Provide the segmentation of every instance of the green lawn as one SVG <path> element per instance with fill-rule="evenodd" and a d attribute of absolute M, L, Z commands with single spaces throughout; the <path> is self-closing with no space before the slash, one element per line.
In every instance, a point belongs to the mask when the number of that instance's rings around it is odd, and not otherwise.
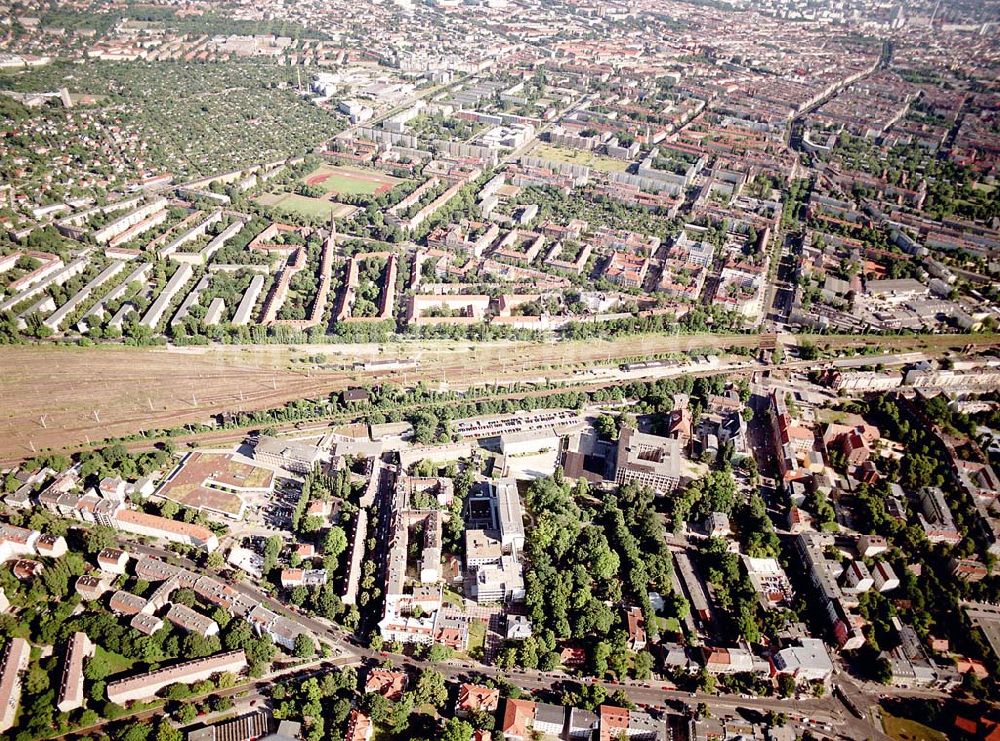
<path fill-rule="evenodd" d="M 886 734 L 897 741 L 947 741 L 947 736 L 943 733 L 928 727 L 916 721 L 897 717 L 890 714 L 883 709 L 881 713 L 884 730 Z"/>
<path fill-rule="evenodd" d="M 95 659 L 104 659 L 109 667 L 109 676 L 111 676 L 128 671 L 132 666 L 134 662 L 126 657 L 116 653 L 109 651 L 98 645 L 95 648 Z"/>
<path fill-rule="evenodd" d="M 668 618 L 658 618 L 659 625 L 661 632 L 676 633 L 681 632 L 681 625 L 677 618 L 672 617 Z"/>
<path fill-rule="evenodd" d="M 486 634 L 486 624 L 479 620 L 474 620 L 469 623 L 469 641 L 467 653 L 471 656 L 481 656 L 485 644 Z"/>
<path fill-rule="evenodd" d="M 543 145 L 533 150 L 529 154 L 540 158 L 558 162 L 563 162 L 586 166 L 602 172 L 625 172 L 628 168 L 629 162 L 598 155 L 585 151 Z"/>
<path fill-rule="evenodd" d="M 465 609 L 463 597 L 457 592 L 446 587 L 443 590 L 443 602 L 446 604 L 464 611 Z"/>
<path fill-rule="evenodd" d="M 413 711 L 420 714 L 431 716 L 429 717 L 436 719 L 440 718 L 438 710 L 432 705 L 426 702 L 425 704 L 419 705 Z"/>
<path fill-rule="evenodd" d="M 342 175 L 333 175 L 326 180 L 323 186 L 328 189 L 328 192 L 335 192 L 339 194 L 362 194 L 366 195 L 374 193 L 380 186 L 380 184 L 371 180 Z"/>

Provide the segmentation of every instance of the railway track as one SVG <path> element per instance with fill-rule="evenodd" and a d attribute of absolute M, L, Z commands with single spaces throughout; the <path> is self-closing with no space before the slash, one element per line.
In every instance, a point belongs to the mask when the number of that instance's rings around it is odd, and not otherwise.
<path fill-rule="evenodd" d="M 203 422 L 224 411 L 249 412 L 278 407 L 298 399 L 316 399 L 359 385 L 388 381 L 408 388 L 420 382 L 460 390 L 483 385 L 501 385 L 543 378 L 579 385 L 572 374 L 580 369 L 683 352 L 734 347 L 757 348 L 760 335 L 693 335 L 638 336 L 610 341 L 487 344 L 451 343 L 448 348 L 416 349 L 402 345 L 385 345 L 383 357 L 414 357 L 419 359 L 419 368 L 376 373 L 342 369 L 249 368 L 216 360 L 218 367 L 203 368 L 212 356 L 199 357 L 200 367 L 189 375 L 156 369 L 157 354 L 138 350 L 127 354 L 134 364 L 108 370 L 104 378 L 89 379 L 86 367 L 36 378 L 15 367 L 9 375 L 0 359 L 0 462 L 13 463 L 47 449 L 73 452 L 99 447 L 102 440 Z M 996 335 L 934 335 L 915 337 L 835 336 L 811 335 L 784 339 L 799 342 L 807 340 L 824 349 L 835 351 L 875 346 L 886 352 L 898 350 L 939 352 L 969 346 L 980 348 L 998 345 Z M 79 384 L 79 394 L 85 397 L 72 409 L 49 405 L 38 388 L 46 382 L 65 385 Z M 186 390 L 163 401 L 145 404 L 148 387 L 175 383 Z M 91 414 L 82 411 L 93 396 L 93 408 L 109 411 Z M 358 358 L 337 358 L 345 364 Z M 73 388 L 63 395 L 73 397 Z M 21 404 L 27 397 L 33 404 Z"/>

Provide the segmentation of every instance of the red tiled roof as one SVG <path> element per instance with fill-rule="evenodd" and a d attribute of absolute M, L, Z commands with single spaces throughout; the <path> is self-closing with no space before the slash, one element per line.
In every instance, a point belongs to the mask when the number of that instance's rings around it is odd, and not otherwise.
<path fill-rule="evenodd" d="M 457 709 L 470 712 L 486 711 L 493 712 L 498 708 L 499 700 L 499 690 L 478 685 L 468 684 L 462 684 L 459 691 Z"/>
<path fill-rule="evenodd" d="M 528 738 L 530 734 L 530 723 L 534 720 L 535 702 L 524 700 L 507 699 L 501 730 L 506 735 Z"/>
<path fill-rule="evenodd" d="M 401 672 L 378 669 L 374 669 L 367 675 L 365 686 L 365 692 L 376 692 L 390 700 L 395 700 L 401 697 L 406 687 L 407 681 L 407 675 Z"/>

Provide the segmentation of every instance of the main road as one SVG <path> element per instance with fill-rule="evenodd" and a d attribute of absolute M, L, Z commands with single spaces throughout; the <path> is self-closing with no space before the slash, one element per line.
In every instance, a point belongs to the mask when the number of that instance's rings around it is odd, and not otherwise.
<path fill-rule="evenodd" d="M 815 698 L 742 697 L 701 692 L 681 692 L 668 682 L 627 680 L 621 682 L 597 680 L 591 677 L 578 678 L 562 672 L 544 672 L 532 670 L 502 669 L 469 661 L 453 660 L 435 663 L 386 652 L 378 652 L 360 645 L 354 636 L 331 622 L 313 617 L 264 593 L 256 585 L 240 581 L 226 582 L 243 594 L 290 618 L 332 647 L 337 653 L 333 663 L 338 666 L 389 662 L 397 669 L 417 672 L 428 667 L 438 671 L 450 682 L 481 681 L 487 678 L 502 679 L 528 691 L 557 693 L 568 684 L 583 682 L 601 685 L 609 694 L 621 689 L 635 705 L 664 710 L 678 702 L 691 707 L 704 702 L 716 715 L 737 715 L 742 708 L 765 713 L 784 713 L 793 723 L 813 727 L 829 726 L 831 733 L 853 739 L 886 737 L 870 723 L 851 714 L 839 700 L 833 697 Z M 134 552 L 162 559 L 198 572 L 207 572 L 190 560 L 168 550 L 122 539 L 121 543 Z M 861 694 L 864 690 L 854 685 L 852 694 Z"/>

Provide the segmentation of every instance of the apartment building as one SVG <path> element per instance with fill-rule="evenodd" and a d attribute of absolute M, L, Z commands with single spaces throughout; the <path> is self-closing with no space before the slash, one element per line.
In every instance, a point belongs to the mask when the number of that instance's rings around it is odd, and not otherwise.
<path fill-rule="evenodd" d="M 649 269 L 650 263 L 648 259 L 640 256 L 622 252 L 614 252 L 603 270 L 602 277 L 615 284 L 625 288 L 641 289 L 646 279 Z"/>
<path fill-rule="evenodd" d="M 70 638 L 67 646 L 64 666 L 59 689 L 57 707 L 60 712 L 69 712 L 83 706 L 83 674 L 84 660 L 94 655 L 95 647 L 84 632 L 75 632 Z"/>
<path fill-rule="evenodd" d="M 28 666 L 30 658 L 30 644 L 22 638 L 14 637 L 8 643 L 0 673 L 0 733 L 6 732 L 13 726 L 18 709 L 21 693 L 21 676 Z"/>
<path fill-rule="evenodd" d="M 961 539 L 961 534 L 957 529 L 954 520 L 941 489 L 934 487 L 924 487 L 919 493 L 919 500 L 922 512 L 918 513 L 918 520 L 928 540 L 932 543 L 942 543 L 957 544 Z"/>
<path fill-rule="evenodd" d="M 484 712 L 494 714 L 499 706 L 500 694 L 498 689 L 466 683 L 460 686 L 455 708 L 456 716 L 461 717 L 466 717 L 474 713 Z"/>
<path fill-rule="evenodd" d="M 827 681 L 833 674 L 833 665 L 825 644 L 821 639 L 811 638 L 804 638 L 799 640 L 799 645 L 786 647 L 775 654 L 772 659 L 773 674 L 789 674 L 802 681 Z"/>
<path fill-rule="evenodd" d="M 219 625 L 213 620 L 182 604 L 173 603 L 165 616 L 168 621 L 189 632 L 205 638 L 219 633 Z"/>
<path fill-rule="evenodd" d="M 208 679 L 217 674 L 228 672 L 236 674 L 244 670 L 248 664 L 243 650 L 220 653 L 210 657 L 185 662 L 109 683 L 105 689 L 109 701 L 122 705 L 132 701 L 143 700 L 154 697 L 156 693 L 175 683 L 190 684 Z"/>
<path fill-rule="evenodd" d="M 218 547 L 218 537 L 209 529 L 202 526 L 178 521 L 145 513 L 136 510 L 124 509 L 117 513 L 114 519 L 119 529 L 133 534 L 167 540 L 202 549 L 210 553 Z"/>
<path fill-rule="evenodd" d="M 842 650 L 853 650 L 861 647 L 866 640 L 862 630 L 863 620 L 852 611 L 857 603 L 848 599 L 838 582 L 846 568 L 837 560 L 827 557 L 826 546 L 832 544 L 832 537 L 814 533 L 802 533 L 796 537 L 796 546 L 824 611 L 831 626 L 835 640 Z"/>
<path fill-rule="evenodd" d="M 98 565 L 102 571 L 112 574 L 119 575 L 124 574 L 129 560 L 129 555 L 124 551 L 119 549 L 109 548 L 99 552 L 96 560 Z"/>
<path fill-rule="evenodd" d="M 472 598 L 481 603 L 494 602 L 506 602 L 523 600 L 525 593 L 523 568 L 515 556 L 503 555 L 499 562 L 477 568 L 473 579 L 471 594 Z"/>
<path fill-rule="evenodd" d="M 515 478 L 508 478 L 496 482 L 491 485 L 500 532 L 501 547 L 505 553 L 517 552 L 524 548 L 524 539 L 523 509 L 520 496 Z"/>

